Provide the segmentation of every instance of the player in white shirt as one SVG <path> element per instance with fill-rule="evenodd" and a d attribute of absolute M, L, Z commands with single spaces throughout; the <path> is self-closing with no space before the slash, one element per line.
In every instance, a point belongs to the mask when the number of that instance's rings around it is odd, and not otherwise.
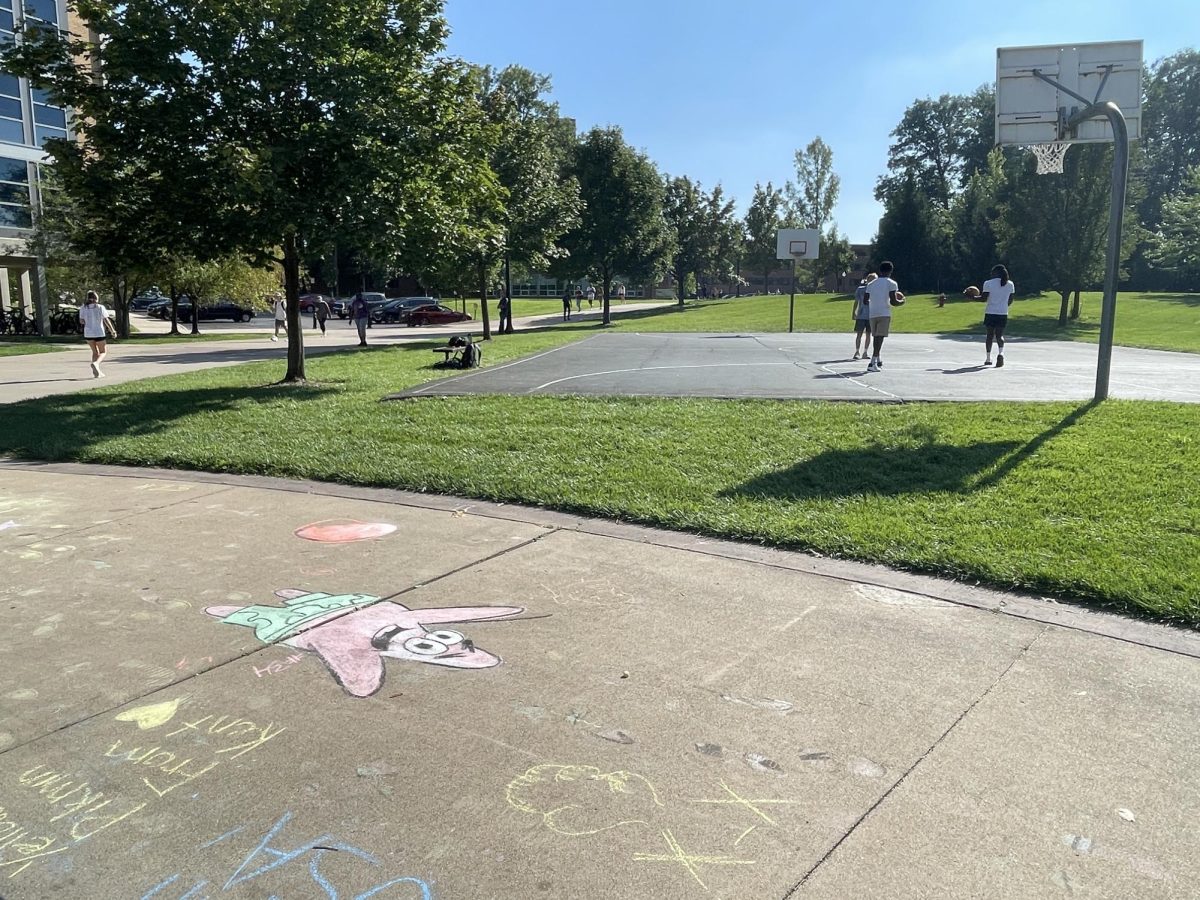
<path fill-rule="evenodd" d="M 83 328 L 84 336 L 92 352 L 91 369 L 94 378 L 104 377 L 100 365 L 106 354 L 106 340 L 112 327 L 107 317 L 107 308 L 98 302 L 98 294 L 94 291 L 87 291 L 85 305 L 79 309 L 79 321 Z"/>
<path fill-rule="evenodd" d="M 992 354 L 993 341 L 998 345 L 998 351 L 995 364 L 997 368 L 1004 366 L 1004 333 L 1008 318 L 1009 309 L 1014 299 L 1015 287 L 1005 266 L 996 264 L 991 273 L 994 277 L 984 283 L 982 290 L 982 296 L 986 303 L 984 319 L 986 330 L 986 353 L 985 366 L 992 365 Z"/>
<path fill-rule="evenodd" d="M 890 327 L 893 305 L 900 305 L 903 301 L 897 282 L 890 277 L 894 268 L 892 262 L 883 262 L 879 268 L 879 276 L 867 286 L 867 298 L 870 314 L 870 329 L 873 342 L 873 351 L 867 372 L 878 372 L 882 369 L 881 350 L 885 339 L 890 333 Z"/>

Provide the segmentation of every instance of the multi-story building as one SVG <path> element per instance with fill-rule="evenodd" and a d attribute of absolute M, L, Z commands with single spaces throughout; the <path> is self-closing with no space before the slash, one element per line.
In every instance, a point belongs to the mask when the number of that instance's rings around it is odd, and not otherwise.
<path fill-rule="evenodd" d="M 47 140 L 69 136 L 70 122 L 66 111 L 49 103 L 45 92 L 32 88 L 26 80 L 0 71 L 0 305 L 7 313 L 20 309 L 40 322 L 43 333 L 48 333 L 50 305 L 47 293 L 44 268 L 29 247 L 34 210 L 38 208 L 40 168 L 48 160 L 42 148 Z M 56 28 L 72 27 L 65 2 L 61 0 L 0 0 L 0 42 L 13 42 L 16 32 L 30 24 Z"/>

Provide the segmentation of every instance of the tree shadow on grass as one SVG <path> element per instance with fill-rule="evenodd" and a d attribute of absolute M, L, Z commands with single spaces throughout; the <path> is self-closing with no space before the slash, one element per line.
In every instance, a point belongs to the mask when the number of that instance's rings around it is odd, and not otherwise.
<path fill-rule="evenodd" d="M 225 412 L 245 403 L 313 401 L 337 392 L 337 388 L 317 385 L 267 385 L 246 387 L 221 387 L 178 390 L 108 393 L 94 391 L 47 397 L 6 405 L 3 410 L 4 428 L 0 430 L 0 452 L 24 458 L 57 459 L 77 458 L 95 445 L 112 438 L 145 436 L 169 429 L 180 419 L 193 415 Z"/>
<path fill-rule="evenodd" d="M 1062 419 L 1027 442 L 1013 441 L 981 442 L 962 446 L 939 443 L 929 430 L 910 432 L 913 445 L 897 448 L 878 445 L 846 450 L 828 450 L 783 470 L 758 476 L 738 486 L 722 492 L 720 496 L 783 500 L 825 500 L 855 497 L 871 494 L 890 496 L 931 492 L 969 493 L 997 485 L 1048 442 L 1079 422 L 1096 404 L 1091 401 L 1077 408 Z"/>

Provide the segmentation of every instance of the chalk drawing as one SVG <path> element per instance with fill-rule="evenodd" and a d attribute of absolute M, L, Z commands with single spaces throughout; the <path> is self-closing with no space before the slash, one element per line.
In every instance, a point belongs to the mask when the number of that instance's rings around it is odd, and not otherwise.
<path fill-rule="evenodd" d="M 375 694 L 384 683 L 384 657 L 454 668 L 479 669 L 500 665 L 500 657 L 476 647 L 472 641 L 457 631 L 445 629 L 430 630 L 427 626 L 508 619 L 525 611 L 523 607 L 458 607 L 415 610 L 370 594 L 331 594 L 294 589 L 275 591 L 285 606 L 217 606 L 206 608 L 206 613 L 226 623 L 253 628 L 257 638 L 267 644 L 278 642 L 319 655 L 335 679 L 351 696 L 362 698 Z"/>
<path fill-rule="evenodd" d="M 355 520 L 329 520 L 310 524 L 297 529 L 294 533 L 297 537 L 314 542 L 327 543 L 350 543 L 378 539 L 389 535 L 397 531 L 397 526 L 385 523 L 368 523 Z"/>
<path fill-rule="evenodd" d="M 183 891 L 188 882 L 181 882 L 182 875 L 177 873 L 159 881 L 141 896 L 141 900 L 199 900 L 200 892 L 207 888 L 205 896 L 229 891 L 281 869 L 287 869 L 291 878 L 296 865 L 306 866 L 309 876 L 324 898 L 339 900 L 343 895 L 327 874 L 321 872 L 321 860 L 327 852 L 337 853 L 342 860 L 351 857 L 368 866 L 378 868 L 383 864 L 372 854 L 358 847 L 338 840 L 331 833 L 323 833 L 286 850 L 276 845 L 283 843 L 283 834 L 294 816 L 289 810 L 278 819 L 244 857 L 232 857 L 241 861 L 221 885 L 220 878 L 198 880 Z M 353 900 L 367 900 L 387 890 L 389 898 L 411 897 L 432 900 L 433 892 L 426 881 L 413 875 L 386 879 L 365 890 L 353 895 Z M 197 850 L 206 851 L 234 838 L 249 827 L 243 824 L 200 844 Z M 270 889 L 267 885 L 257 887 L 260 896 Z M 219 867 L 223 875 L 232 862 L 227 862 Z M 226 848 L 221 847 L 215 853 L 221 854 Z M 372 874 L 367 880 L 379 876 Z"/>
<path fill-rule="evenodd" d="M 594 766 L 542 764 L 528 769 L 507 785 L 506 800 L 512 807 L 522 812 L 540 816 L 546 828 L 561 835 L 572 836 L 592 835 L 627 825 L 649 825 L 646 817 L 664 805 L 653 785 L 641 775 L 625 771 L 605 772 Z"/>
<path fill-rule="evenodd" d="M 0 524 L 0 531 L 8 530 L 14 528 L 20 527 L 19 523 L 12 520 L 8 520 Z"/>
<path fill-rule="evenodd" d="M 729 804 L 744 808 L 772 826 L 778 823 L 758 807 L 765 805 L 778 804 L 790 804 L 794 801 L 779 799 L 748 799 L 741 796 L 723 781 L 719 782 L 725 792 L 726 796 L 720 799 L 708 799 L 694 800 L 689 802 L 700 804 L 716 804 L 720 805 Z"/>
<path fill-rule="evenodd" d="M 173 718 L 184 698 L 137 707 L 121 712 L 114 718 L 119 721 L 136 723 L 140 730 L 148 730 L 159 727 Z"/>
<path fill-rule="evenodd" d="M 663 862 L 677 864 L 687 871 L 696 882 L 707 892 L 708 888 L 700 876 L 696 866 L 705 865 L 730 866 L 735 865 L 754 865 L 755 861 L 715 855 L 698 855 L 685 852 L 670 830 L 664 830 L 661 834 L 670 852 L 663 854 L 650 854 L 640 853 L 634 854 L 633 860 L 643 862 Z"/>

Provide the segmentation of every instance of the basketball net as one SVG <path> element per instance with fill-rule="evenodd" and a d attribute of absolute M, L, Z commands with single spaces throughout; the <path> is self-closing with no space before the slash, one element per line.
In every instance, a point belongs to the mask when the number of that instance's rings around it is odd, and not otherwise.
<path fill-rule="evenodd" d="M 1050 174 L 1063 174 L 1065 155 L 1071 144 L 1063 142 L 1051 142 L 1029 145 L 1037 161 L 1036 175 Z"/>

